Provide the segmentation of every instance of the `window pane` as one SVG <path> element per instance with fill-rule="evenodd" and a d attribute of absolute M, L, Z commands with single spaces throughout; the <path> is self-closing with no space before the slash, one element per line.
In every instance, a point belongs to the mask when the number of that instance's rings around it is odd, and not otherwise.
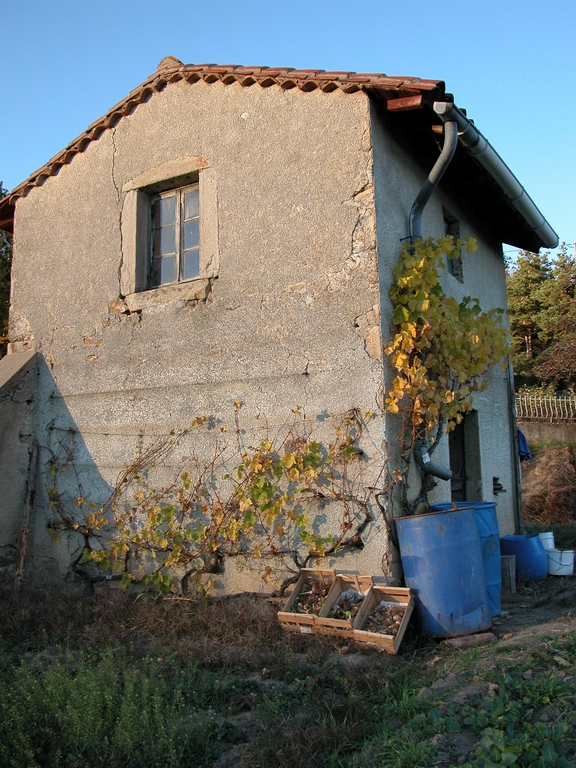
<path fill-rule="evenodd" d="M 174 273 L 175 261 L 175 257 L 171 256 L 172 257 L 162 258 L 161 261 L 161 265 L 160 284 L 169 283 L 174 282 L 175 278 Z"/>
<path fill-rule="evenodd" d="M 187 280 L 198 276 L 200 272 L 199 267 L 199 250 L 192 250 L 194 251 L 189 251 L 184 254 L 182 275 L 181 280 Z"/>
<path fill-rule="evenodd" d="M 181 280 L 191 280 L 200 276 L 200 254 L 199 191 L 197 186 L 177 189 L 164 193 L 150 195 L 152 233 L 151 241 L 151 273 L 150 277 L 151 287 L 175 283 Z"/>
<path fill-rule="evenodd" d="M 184 248 L 185 250 L 199 246 L 199 219 L 193 219 L 189 221 L 186 221 L 184 227 Z"/>
<path fill-rule="evenodd" d="M 173 196 L 161 198 L 158 202 L 160 209 L 160 221 L 161 225 L 167 225 L 175 223 L 176 203 L 176 198 L 174 194 Z"/>
<path fill-rule="evenodd" d="M 184 206 L 185 210 L 185 219 L 195 218 L 199 216 L 199 193 L 198 189 L 189 192 L 185 194 Z"/>
<path fill-rule="evenodd" d="M 161 273 L 162 259 L 154 259 L 153 264 L 152 286 L 157 286 L 161 284 Z"/>
<path fill-rule="evenodd" d="M 169 226 L 167 227 L 163 227 L 160 231 L 160 235 L 161 239 L 160 244 L 160 251 L 159 253 L 163 255 L 168 254 L 175 253 L 175 226 Z"/>

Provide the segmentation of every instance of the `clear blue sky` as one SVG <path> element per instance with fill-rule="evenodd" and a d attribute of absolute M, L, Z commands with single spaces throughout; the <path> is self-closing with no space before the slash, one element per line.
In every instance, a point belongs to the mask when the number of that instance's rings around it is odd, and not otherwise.
<path fill-rule="evenodd" d="M 0 107 L 0 180 L 11 190 L 152 73 L 163 56 L 172 54 L 186 63 L 240 64 L 380 72 L 446 80 L 448 89 L 512 169 L 561 238 L 572 245 L 576 238 L 576 73 L 574 49 L 576 34 L 576 2 L 572 0 L 357 0 L 269 2 L 262 0 L 98 0 L 0 0 L 3 72 Z"/>

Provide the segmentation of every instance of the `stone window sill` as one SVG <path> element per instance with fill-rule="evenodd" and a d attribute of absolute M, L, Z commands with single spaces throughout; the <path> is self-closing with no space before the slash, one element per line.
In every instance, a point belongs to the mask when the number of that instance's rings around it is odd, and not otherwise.
<path fill-rule="evenodd" d="M 149 290 L 130 294 L 126 296 L 124 300 L 126 305 L 130 312 L 134 312 L 143 310 L 152 307 L 164 305 L 177 300 L 184 301 L 201 301 L 206 299 L 209 293 L 211 280 L 213 278 L 197 278 L 192 280 L 163 286 Z"/>

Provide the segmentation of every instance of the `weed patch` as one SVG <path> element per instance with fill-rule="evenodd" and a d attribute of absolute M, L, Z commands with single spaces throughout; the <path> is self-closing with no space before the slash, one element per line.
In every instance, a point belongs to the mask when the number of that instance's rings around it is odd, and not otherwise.
<path fill-rule="evenodd" d="M 422 768 L 463 765 L 476 768 L 498 765 L 565 767 L 576 762 L 576 634 L 567 632 L 556 641 L 541 641 L 529 651 L 502 646 L 456 651 L 440 646 L 390 656 L 335 638 L 282 633 L 277 623 L 275 604 L 249 598 L 150 601 L 117 590 L 97 596 L 46 590 L 14 597 L 0 594 L 0 765 L 12 768 L 191 767 L 294 768 Z"/>

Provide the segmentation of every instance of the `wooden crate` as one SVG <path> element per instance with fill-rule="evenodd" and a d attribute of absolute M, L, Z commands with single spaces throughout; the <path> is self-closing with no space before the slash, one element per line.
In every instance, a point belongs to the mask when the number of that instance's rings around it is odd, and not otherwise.
<path fill-rule="evenodd" d="M 389 587 L 374 585 L 371 591 L 364 601 L 354 623 L 353 635 L 354 641 L 379 645 L 392 654 L 397 654 L 414 608 L 414 601 L 409 588 Z M 362 629 L 372 610 L 382 601 L 402 604 L 406 606 L 404 615 L 396 636 L 367 631 Z"/>
<path fill-rule="evenodd" d="M 354 619 L 342 619 L 330 618 L 328 614 L 342 593 L 350 589 L 354 589 L 361 593 L 368 595 L 372 586 L 372 578 L 369 576 L 360 576 L 353 574 L 337 574 L 323 607 L 315 623 L 315 629 L 318 634 L 324 634 L 348 637 L 352 638 Z"/>
<path fill-rule="evenodd" d="M 329 592 L 335 580 L 335 571 L 328 569 L 301 569 L 299 578 L 291 594 L 282 611 L 278 612 L 278 619 L 282 628 L 288 631 L 299 632 L 305 634 L 315 633 L 317 616 L 313 614 L 305 614 L 294 612 L 294 605 L 297 597 L 300 593 L 304 584 L 308 582 L 318 583 L 328 588 Z"/>

